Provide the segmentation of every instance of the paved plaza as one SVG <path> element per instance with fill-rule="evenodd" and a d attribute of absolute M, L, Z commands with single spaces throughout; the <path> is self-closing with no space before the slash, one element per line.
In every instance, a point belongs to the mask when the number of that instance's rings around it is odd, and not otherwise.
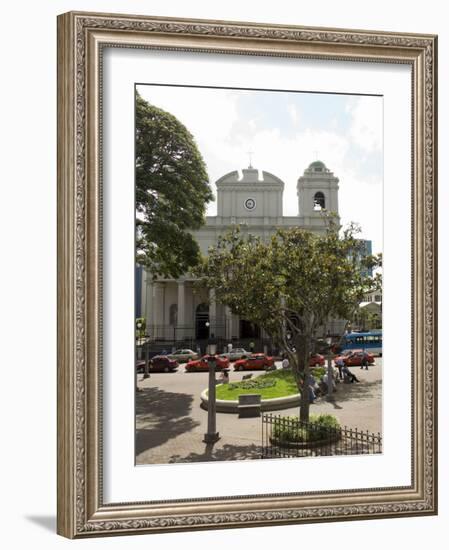
<path fill-rule="evenodd" d="M 136 392 L 136 464 L 150 464 L 211 461 L 216 460 L 238 460 L 259 458 L 262 431 L 261 418 L 238 418 L 237 414 L 217 413 L 217 430 L 220 434 L 220 440 L 213 445 L 206 445 L 202 440 L 207 428 L 207 411 L 200 407 L 200 394 L 208 385 L 208 373 L 184 373 L 184 366 L 180 366 L 176 373 L 153 373 L 150 378 L 142 381 L 142 375 L 138 375 L 138 388 L 142 391 Z M 351 367 L 361 383 L 346 384 L 338 383 L 333 402 L 328 402 L 325 397 L 320 397 L 310 407 L 311 414 L 329 413 L 335 415 L 343 426 L 382 433 L 382 358 L 376 358 L 376 363 L 367 370 Z M 275 412 L 275 414 L 288 415 L 298 415 L 298 407 Z M 242 380 L 242 373 L 230 371 L 230 382 Z M 254 371 L 253 376 L 261 375 L 264 371 Z"/>

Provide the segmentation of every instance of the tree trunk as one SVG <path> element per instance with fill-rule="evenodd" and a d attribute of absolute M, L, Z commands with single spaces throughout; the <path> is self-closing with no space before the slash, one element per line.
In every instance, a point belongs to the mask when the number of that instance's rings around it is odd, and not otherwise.
<path fill-rule="evenodd" d="M 303 335 L 302 340 L 303 340 L 301 348 L 303 348 L 297 351 L 301 354 L 301 357 L 298 356 L 300 366 L 303 373 L 302 380 L 302 385 L 303 389 L 301 394 L 300 409 L 300 420 L 304 422 L 309 422 L 309 409 L 310 405 L 309 394 L 309 387 L 308 383 L 310 371 L 309 365 L 310 351 L 311 337 L 308 335 Z"/>
<path fill-rule="evenodd" d="M 309 420 L 309 393 L 308 380 L 310 372 L 309 366 L 311 343 L 311 335 L 301 334 L 295 340 L 296 352 L 294 374 L 298 386 L 298 390 L 301 395 L 299 416 L 301 421 L 308 422 Z"/>

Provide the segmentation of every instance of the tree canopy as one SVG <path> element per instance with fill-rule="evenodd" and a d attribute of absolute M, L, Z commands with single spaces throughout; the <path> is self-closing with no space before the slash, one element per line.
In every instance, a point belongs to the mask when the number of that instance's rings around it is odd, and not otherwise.
<path fill-rule="evenodd" d="M 304 391 L 309 372 L 309 359 L 316 331 L 331 318 L 349 319 L 365 293 L 377 286 L 379 276 L 371 279 L 361 267 L 375 267 L 379 261 L 375 256 L 361 257 L 362 243 L 356 237 L 358 229 L 353 223 L 340 235 L 337 226 L 329 218 L 329 226 L 325 235 L 320 236 L 299 228 L 279 229 L 267 242 L 250 234 L 245 234 L 243 229 L 235 227 L 227 234 L 219 238 L 217 245 L 209 249 L 209 255 L 197 270 L 202 284 L 214 289 L 217 301 L 229 306 L 234 313 L 261 326 L 288 355 L 301 395 L 301 419 L 308 420 L 309 415 L 308 391 Z"/>
<path fill-rule="evenodd" d="M 205 164 L 193 137 L 187 129 L 176 117 L 165 111 L 150 104 L 137 93 L 136 104 L 136 250 L 137 262 L 149 268 L 153 275 L 177 278 L 197 263 L 200 257 L 198 244 L 188 231 L 198 229 L 203 225 L 206 205 L 213 197 Z"/>

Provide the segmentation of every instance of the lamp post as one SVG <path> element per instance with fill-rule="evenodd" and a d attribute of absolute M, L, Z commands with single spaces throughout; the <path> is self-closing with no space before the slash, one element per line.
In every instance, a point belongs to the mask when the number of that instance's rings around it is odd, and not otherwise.
<path fill-rule="evenodd" d="M 149 369 L 149 337 L 146 333 L 143 344 L 145 356 L 145 363 L 143 379 L 150 378 Z M 136 328 L 138 332 L 138 336 L 136 336 L 136 344 L 141 340 L 142 334 L 141 332 L 143 327 L 143 323 L 140 319 L 136 324 Z"/>
<path fill-rule="evenodd" d="M 210 322 L 206 320 L 205 325 L 207 329 L 207 339 L 208 343 L 207 344 L 206 353 L 210 353 Z"/>
<path fill-rule="evenodd" d="M 212 444 L 216 442 L 220 439 L 219 434 L 216 430 L 216 381 L 215 377 L 216 361 L 215 357 L 209 357 L 208 360 L 209 373 L 208 396 L 208 418 L 207 433 L 205 433 L 203 441 L 207 444 Z"/>
<path fill-rule="evenodd" d="M 326 338 L 326 340 L 328 348 L 327 361 L 327 365 L 328 385 L 327 398 L 329 401 L 333 399 L 333 375 L 332 362 L 331 345 L 332 341 L 331 337 Z"/>

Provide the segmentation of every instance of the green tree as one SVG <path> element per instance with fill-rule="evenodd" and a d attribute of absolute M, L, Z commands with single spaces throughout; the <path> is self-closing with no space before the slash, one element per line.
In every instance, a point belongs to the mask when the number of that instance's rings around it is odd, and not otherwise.
<path fill-rule="evenodd" d="M 340 235 L 337 227 L 329 217 L 329 227 L 325 235 L 319 236 L 299 228 L 277 231 L 268 242 L 246 233 L 237 227 L 219 239 L 217 245 L 209 249 L 209 255 L 196 270 L 202 284 L 214 289 L 217 301 L 229 306 L 233 312 L 259 325 L 287 352 L 301 397 L 300 418 L 306 422 L 309 417 L 309 397 L 306 383 L 309 373 L 309 359 L 317 329 L 331 318 L 351 319 L 362 298 L 378 281 L 362 274 L 361 265 L 375 267 L 378 260 L 372 256 L 360 259 L 361 242 L 355 237 L 359 230 L 353 223 Z"/>
<path fill-rule="evenodd" d="M 139 339 L 144 337 L 146 333 L 146 318 L 144 317 L 139 317 L 141 318 L 136 318 L 136 338 L 140 338 Z"/>
<path fill-rule="evenodd" d="M 185 126 L 171 114 L 150 104 L 137 93 L 136 104 L 136 254 L 138 263 L 147 267 L 154 275 L 177 278 L 198 263 L 200 256 L 199 247 L 189 231 L 197 229 L 203 225 L 206 204 L 213 199 L 205 164 L 192 136 Z"/>

